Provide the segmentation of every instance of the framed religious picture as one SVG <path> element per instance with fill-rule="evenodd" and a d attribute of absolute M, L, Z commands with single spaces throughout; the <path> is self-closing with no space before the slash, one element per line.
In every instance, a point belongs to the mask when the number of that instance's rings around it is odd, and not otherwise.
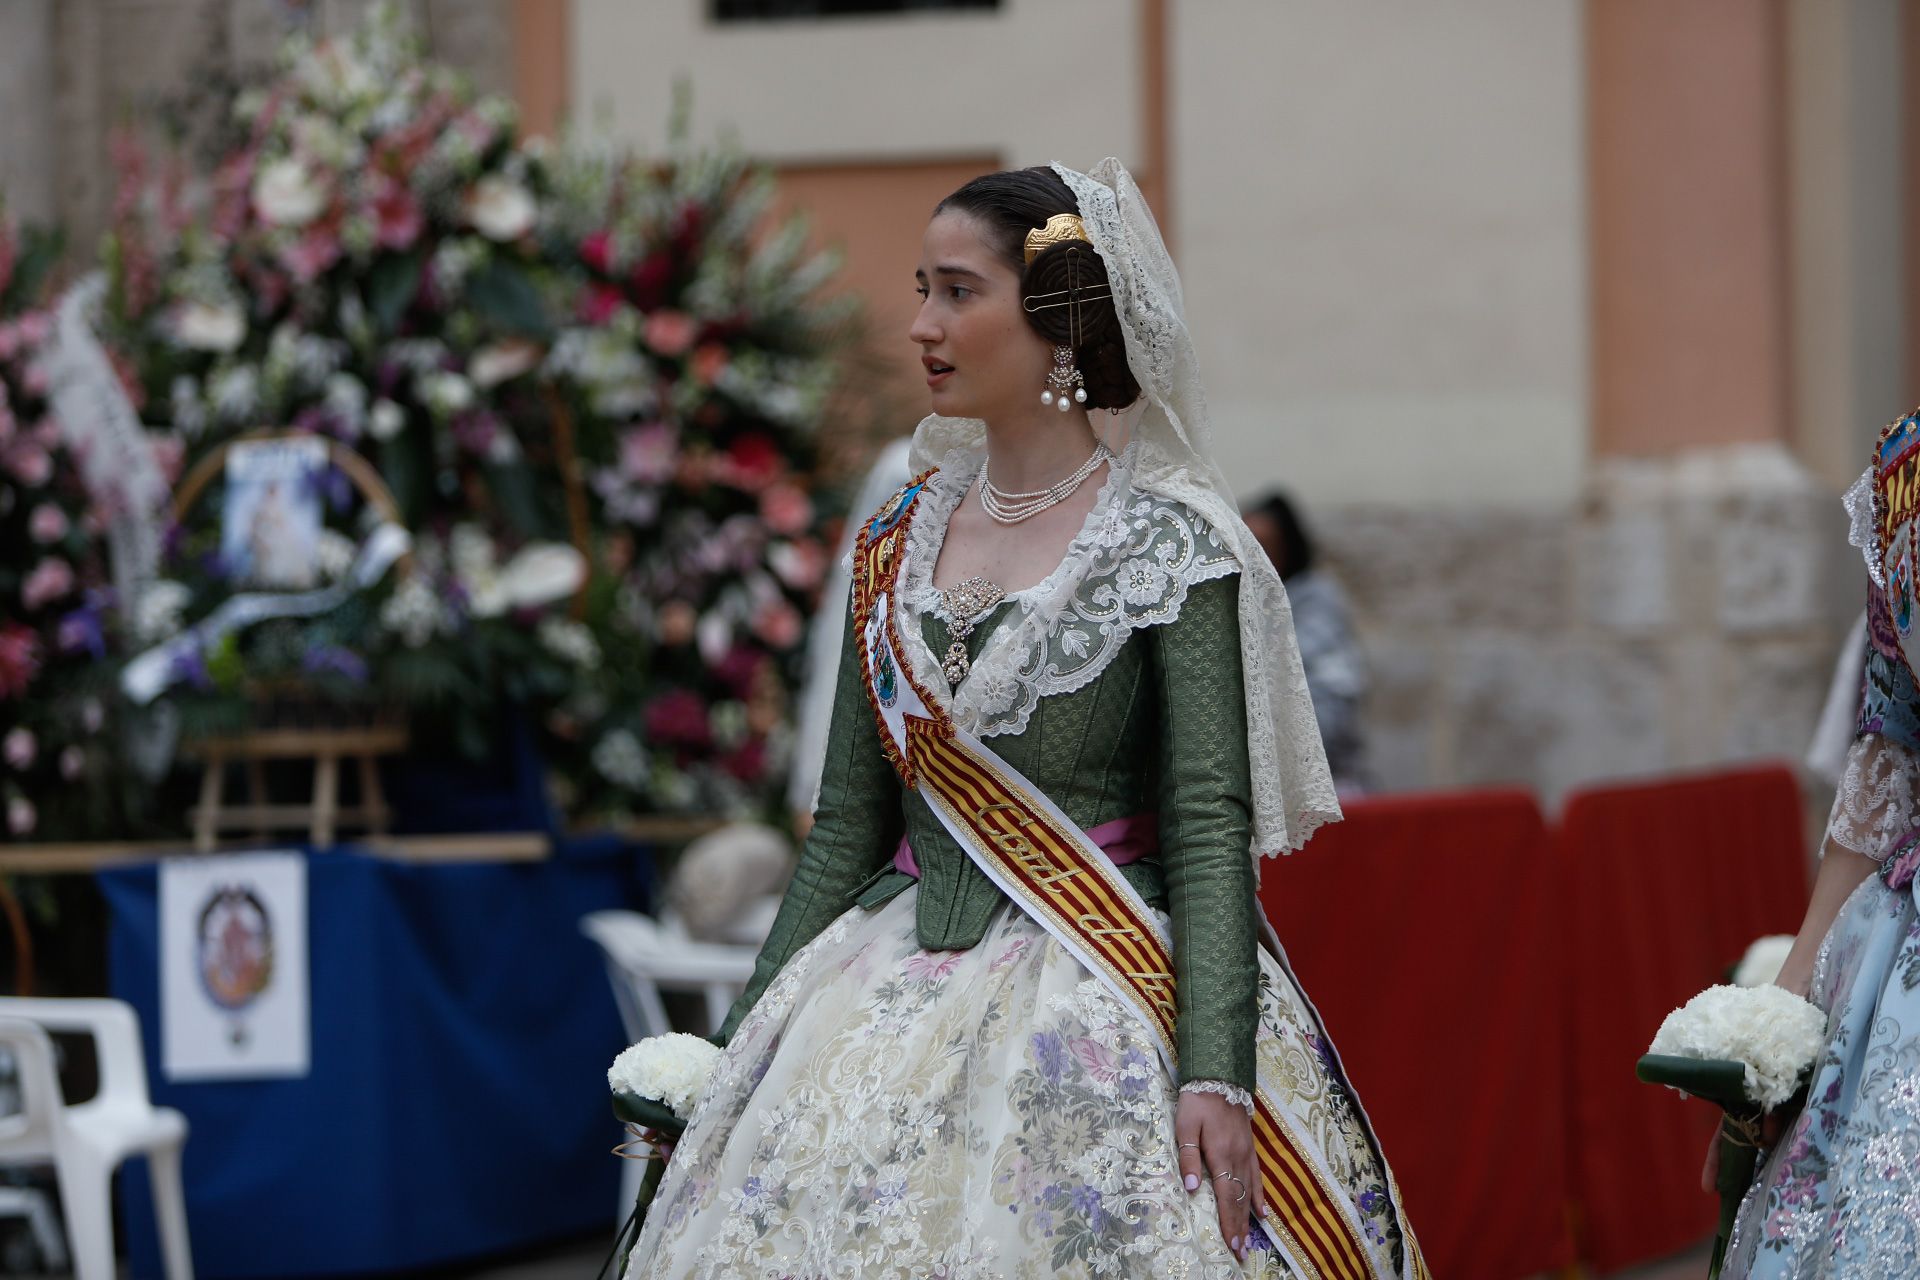
<path fill-rule="evenodd" d="M 328 460 L 327 441 L 315 436 L 238 441 L 226 452 L 220 557 L 235 585 L 276 590 L 306 590 L 316 585 L 318 574 L 318 543 L 322 525 L 321 483 Z"/>

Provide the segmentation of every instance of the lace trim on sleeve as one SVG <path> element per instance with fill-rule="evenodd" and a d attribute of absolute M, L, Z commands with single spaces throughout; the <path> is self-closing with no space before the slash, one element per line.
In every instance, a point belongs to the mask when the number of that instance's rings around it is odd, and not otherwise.
<path fill-rule="evenodd" d="M 1849 543 L 1862 552 L 1870 578 L 1875 586 L 1884 590 L 1885 586 L 1878 539 L 1876 535 L 1873 507 L 1873 493 L 1874 469 L 1870 466 L 1845 493 L 1843 501 L 1849 516 Z"/>
<path fill-rule="evenodd" d="M 1848 753 L 1827 828 L 1827 838 L 1836 845 L 1883 863 L 1895 850 L 1920 824 L 1920 753 L 1884 736 L 1869 734 L 1857 739 Z"/>
<path fill-rule="evenodd" d="M 1245 1109 L 1250 1116 L 1254 1110 L 1254 1099 L 1248 1090 L 1224 1081 L 1205 1079 L 1186 1082 L 1180 1088 L 1181 1093 L 1208 1093 L 1222 1096 L 1228 1101 Z"/>

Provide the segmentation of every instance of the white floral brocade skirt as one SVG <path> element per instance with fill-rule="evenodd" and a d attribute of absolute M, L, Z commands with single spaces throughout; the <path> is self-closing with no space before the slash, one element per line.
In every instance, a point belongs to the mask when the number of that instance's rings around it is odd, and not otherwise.
<path fill-rule="evenodd" d="M 1064 949 L 1024 914 L 1003 908 L 979 945 L 967 951 L 924 951 L 915 938 L 915 887 L 873 912 L 851 909 L 791 960 L 735 1034 L 666 1172 L 626 1271 L 629 1278 L 768 1277 L 820 1280 L 1047 1278 L 1058 1276 L 1241 1277 L 1297 1274 L 1257 1231 L 1245 1265 L 1226 1248 L 1210 1188 L 1183 1189 L 1173 1128 L 1177 1088 L 1130 1014 Z M 1402 1243 L 1380 1162 L 1346 1090 L 1336 1082 L 1314 1020 L 1284 969 L 1263 954 L 1260 1055 L 1271 1077 L 1286 1080 L 1296 1136 L 1312 1149 L 1324 1180 L 1355 1208 L 1378 1276 L 1396 1274 Z"/>

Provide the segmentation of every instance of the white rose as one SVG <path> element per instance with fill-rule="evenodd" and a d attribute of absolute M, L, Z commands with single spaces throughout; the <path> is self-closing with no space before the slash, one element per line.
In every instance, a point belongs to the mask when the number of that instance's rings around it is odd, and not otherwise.
<path fill-rule="evenodd" d="M 476 397 L 473 385 L 465 376 L 450 372 L 436 372 L 421 379 L 420 389 L 422 399 L 439 415 L 448 416 L 464 411 L 474 404 Z"/>
<path fill-rule="evenodd" d="M 351 567 L 357 553 L 356 544 L 344 534 L 332 529 L 322 529 L 317 536 L 315 543 L 315 564 L 323 578 L 328 581 L 335 581 L 343 577 Z"/>
<path fill-rule="evenodd" d="M 389 399 L 381 398 L 374 403 L 369 416 L 369 431 L 377 439 L 383 441 L 390 440 L 399 433 L 405 423 L 405 414 L 401 407 Z"/>
<path fill-rule="evenodd" d="M 140 596 L 135 613 L 135 628 L 144 642 L 151 642 L 166 638 L 179 631 L 185 608 L 192 595 L 186 586 L 177 581 L 162 579 L 149 583 Z"/>
<path fill-rule="evenodd" d="M 174 339 L 180 346 L 195 350 L 229 352 L 237 348 L 244 338 L 246 329 L 245 317 L 238 307 L 230 304 L 213 304 L 197 301 L 188 301 L 180 305 L 173 314 L 172 331 Z"/>
<path fill-rule="evenodd" d="M 324 183 L 315 178 L 299 160 L 282 159 L 263 166 L 256 175 L 252 190 L 253 205 L 257 214 L 267 223 L 295 227 L 302 226 L 314 220 L 326 208 L 327 192 Z"/>
<path fill-rule="evenodd" d="M 488 238 L 497 242 L 509 242 L 519 238 L 532 228 L 538 209 L 532 195 L 521 184 L 497 175 L 490 175 L 479 180 L 472 189 L 467 200 L 467 214 L 472 225 Z"/>

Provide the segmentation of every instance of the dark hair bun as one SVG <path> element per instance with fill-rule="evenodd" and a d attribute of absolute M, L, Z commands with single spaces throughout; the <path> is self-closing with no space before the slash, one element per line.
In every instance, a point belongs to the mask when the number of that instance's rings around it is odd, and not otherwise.
<path fill-rule="evenodd" d="M 1032 327 L 1051 342 L 1072 346 L 1084 379 L 1088 408 L 1123 408 L 1137 400 L 1141 390 L 1128 367 L 1122 334 L 1104 263 L 1089 243 L 1071 241 L 1051 246 L 1026 265 L 1022 285 L 1022 302 Z M 1094 294 L 1072 306 L 1070 299 L 1077 290 Z"/>

